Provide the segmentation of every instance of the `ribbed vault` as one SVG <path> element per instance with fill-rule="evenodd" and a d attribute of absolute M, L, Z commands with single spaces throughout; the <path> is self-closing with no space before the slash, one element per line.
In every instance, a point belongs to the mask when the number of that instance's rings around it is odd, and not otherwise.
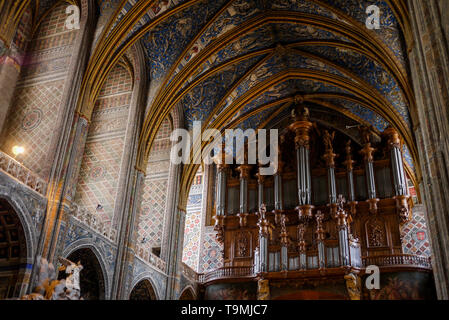
<path fill-rule="evenodd" d="M 377 135 L 390 124 L 399 131 L 405 143 L 405 156 L 409 165 L 409 173 L 415 181 L 420 177 L 416 146 L 412 132 L 412 122 L 415 104 L 407 70 L 406 44 L 410 36 L 408 19 L 403 1 L 345 0 L 215 0 L 105 1 L 97 0 L 98 12 L 106 20 L 96 41 L 86 71 L 78 104 L 78 111 L 90 119 L 96 98 L 109 72 L 131 46 L 140 41 L 146 52 L 149 88 L 149 104 L 140 136 L 139 168 L 145 168 L 153 142 L 162 123 L 172 110 L 180 106 L 184 113 L 186 127 L 190 128 L 194 121 L 203 121 L 203 129 L 214 128 L 221 130 L 237 127 L 244 129 L 265 127 L 288 112 L 294 99 L 301 99 L 312 107 L 336 116 L 342 116 L 357 124 L 370 125 Z M 364 25 L 367 17 L 366 8 L 374 3 L 381 9 L 381 30 L 370 30 Z M 198 169 L 196 165 L 187 165 L 183 167 L 182 198 L 186 198 L 193 178 Z M 49 7 L 52 1 L 42 1 L 39 7 Z"/>

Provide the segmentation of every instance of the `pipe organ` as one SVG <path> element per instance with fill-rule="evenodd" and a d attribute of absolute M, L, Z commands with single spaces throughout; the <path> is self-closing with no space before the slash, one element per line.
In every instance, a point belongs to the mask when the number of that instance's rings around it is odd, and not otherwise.
<path fill-rule="evenodd" d="M 322 275 L 343 270 L 359 273 L 364 267 L 363 260 L 372 257 L 394 256 L 402 254 L 400 234 L 400 224 L 409 219 L 411 202 L 408 195 L 399 134 L 392 128 L 388 128 L 379 136 L 373 135 L 369 128 L 361 128 L 359 141 L 351 140 L 344 133 L 332 130 L 310 120 L 308 108 L 299 104 L 292 113 L 291 122 L 282 132 L 279 145 L 279 169 L 274 176 L 261 176 L 259 166 L 246 163 L 239 165 L 218 165 L 215 228 L 218 232 L 218 239 L 223 245 L 224 268 L 252 268 L 252 273 L 262 279 L 281 277 L 290 278 Z"/>

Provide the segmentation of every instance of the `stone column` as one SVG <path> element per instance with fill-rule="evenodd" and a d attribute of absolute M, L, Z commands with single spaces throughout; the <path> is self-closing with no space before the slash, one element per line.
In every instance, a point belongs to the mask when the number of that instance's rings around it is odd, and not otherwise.
<path fill-rule="evenodd" d="M 449 67 L 447 61 L 449 61 L 448 34 L 444 34 L 444 29 L 448 33 L 449 16 L 443 5 L 447 0 L 407 0 L 410 17 L 411 27 L 410 33 L 414 43 L 408 47 L 408 55 L 410 63 L 411 79 L 413 84 L 416 103 L 416 107 L 412 107 L 411 112 L 419 156 L 418 175 L 423 201 L 427 208 L 427 220 L 433 253 L 432 265 L 434 273 L 438 299 L 449 300 L 449 256 L 447 252 L 447 245 L 449 241 L 449 198 L 446 193 L 449 185 L 449 161 L 449 140 L 448 136 L 449 128 L 448 112 L 449 108 Z M 422 169 L 422 180 L 419 173 Z"/>
<path fill-rule="evenodd" d="M 169 260 L 167 264 L 167 276 L 166 299 L 171 300 L 175 299 L 176 288 L 176 284 L 179 280 L 179 274 L 182 258 L 183 245 L 185 225 L 186 213 L 185 209 L 178 208 L 176 214 L 173 238 L 174 241 L 171 244 L 171 254 Z"/>
<path fill-rule="evenodd" d="M 297 162 L 297 170 L 298 174 L 297 178 L 298 188 L 299 205 L 298 212 L 300 216 L 312 217 L 312 209 L 314 208 L 311 203 L 311 178 L 309 154 L 310 154 L 310 131 L 314 125 L 309 120 L 309 110 L 301 104 L 296 109 L 293 115 L 294 124 L 290 125 L 290 130 L 295 131 L 295 143 Z"/>
<path fill-rule="evenodd" d="M 392 172 L 394 180 L 395 199 L 396 203 L 397 210 L 401 220 L 405 222 L 411 219 L 411 211 L 409 210 L 408 201 L 409 195 L 408 197 L 407 184 L 406 177 L 404 169 L 402 153 L 401 148 L 401 141 L 398 133 L 393 127 L 388 127 L 384 132 L 388 140 L 388 145 L 390 153 L 391 165 Z"/>
<path fill-rule="evenodd" d="M 371 132 L 370 134 L 370 129 L 366 127 L 362 127 L 361 130 L 362 140 L 364 144 L 363 149 L 359 152 L 363 155 L 365 164 L 365 171 L 367 187 L 369 208 L 370 213 L 377 213 L 377 203 L 380 201 L 377 198 L 375 182 L 374 169 L 374 159 L 373 155 L 375 150 L 371 145 L 370 138 Z"/>
<path fill-rule="evenodd" d="M 145 173 L 138 170 L 133 170 L 132 188 L 130 188 L 126 195 L 126 202 L 134 204 L 129 209 L 129 214 L 122 217 L 122 226 L 124 226 L 118 236 L 118 249 L 115 269 L 112 286 L 112 299 L 127 299 L 126 294 L 129 292 L 128 287 L 130 285 L 132 273 L 130 275 L 130 270 L 133 270 L 132 266 L 135 258 L 137 235 L 134 231 L 137 227 L 138 221 L 138 213 L 140 209 L 141 200 L 145 178 Z"/>
<path fill-rule="evenodd" d="M 0 92 L 2 93 L 0 96 L 0 105 L 2 106 L 0 109 L 0 134 L 2 133 L 3 129 L 9 110 L 13 97 L 16 85 L 19 78 L 21 67 L 22 59 L 19 58 L 19 54 L 14 52 L 4 44 L 4 43 L 0 38 Z"/>

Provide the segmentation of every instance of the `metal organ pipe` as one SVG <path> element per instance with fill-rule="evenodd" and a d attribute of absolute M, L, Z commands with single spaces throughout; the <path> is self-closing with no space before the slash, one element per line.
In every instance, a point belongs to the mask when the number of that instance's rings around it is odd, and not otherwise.
<path fill-rule="evenodd" d="M 388 144 L 390 151 L 390 155 L 393 178 L 394 182 L 395 198 L 397 210 L 400 217 L 403 222 L 409 221 L 410 217 L 410 212 L 408 204 L 408 200 L 407 183 L 404 168 L 402 157 L 401 146 L 401 141 L 398 132 L 393 128 L 389 126 L 384 132 L 388 139 Z"/>

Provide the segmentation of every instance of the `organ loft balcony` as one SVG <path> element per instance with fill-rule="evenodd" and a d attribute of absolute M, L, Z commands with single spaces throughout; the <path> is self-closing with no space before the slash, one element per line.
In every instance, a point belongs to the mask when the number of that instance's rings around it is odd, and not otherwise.
<path fill-rule="evenodd" d="M 431 259 L 426 255 L 405 253 L 403 240 L 414 204 L 407 188 L 409 176 L 400 141 L 395 141 L 395 131 L 391 128 L 377 134 L 369 128 L 358 127 L 360 139 L 352 139 L 340 131 L 331 132 L 324 126 L 309 119 L 310 125 L 304 126 L 296 116 L 292 123 L 284 125 L 279 146 L 279 171 L 273 176 L 260 176 L 260 166 L 247 164 L 222 167 L 217 171 L 216 189 L 210 214 L 213 218 L 217 240 L 222 246 L 223 266 L 194 276 L 201 288 L 205 299 L 371 299 L 387 299 L 390 292 L 410 298 L 417 298 L 433 290 Z M 373 272 L 378 274 L 382 289 L 366 287 Z M 185 273 L 192 273 L 184 266 Z M 415 285 L 408 285 L 410 278 Z"/>

